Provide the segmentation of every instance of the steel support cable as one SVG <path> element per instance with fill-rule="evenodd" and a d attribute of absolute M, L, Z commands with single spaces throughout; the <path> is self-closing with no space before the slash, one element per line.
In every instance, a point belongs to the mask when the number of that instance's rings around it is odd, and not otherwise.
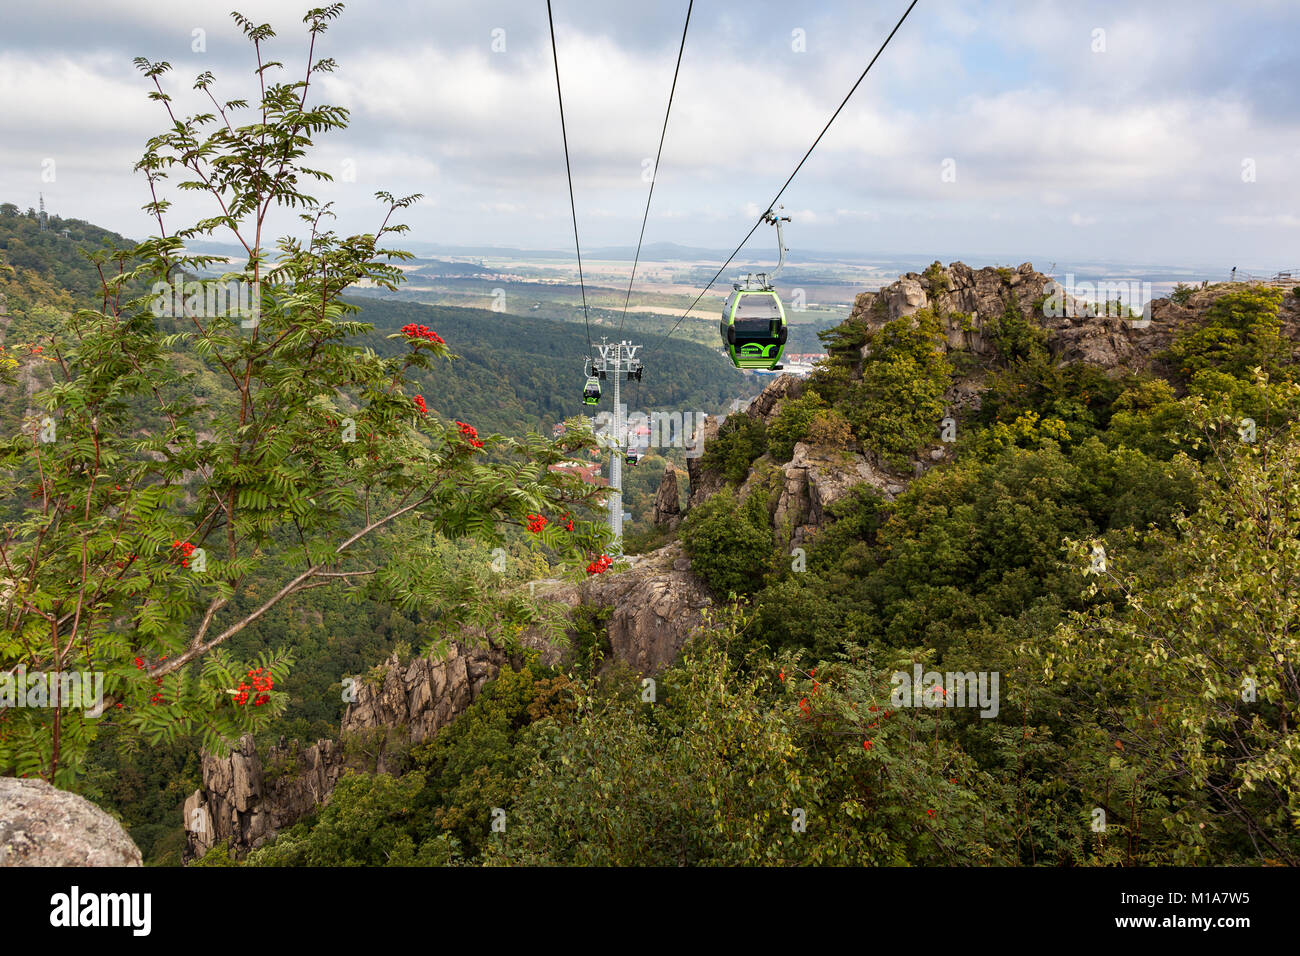
<path fill-rule="evenodd" d="M 919 0 L 912 0 L 907 9 L 887 36 L 858 79 L 832 115 L 798 164 L 744 238 L 692 303 L 655 347 L 656 352 L 690 313 L 730 264 L 763 222 L 767 211 L 772 211 L 787 188 L 831 126 L 914 8 Z"/>
<path fill-rule="evenodd" d="M 684 50 L 690 18 L 693 7 L 693 0 L 689 0 L 687 12 L 664 120 L 655 160 L 642 223 L 620 323 L 619 331 L 622 331 L 629 303 L 645 232 L 662 151 Z"/>
<path fill-rule="evenodd" d="M 564 115 L 563 104 L 551 2 L 547 0 L 548 19 L 555 71 L 560 116 L 572 217 L 584 316 L 584 322 L 590 352 L 592 346 L 580 248 L 570 160 Z"/>

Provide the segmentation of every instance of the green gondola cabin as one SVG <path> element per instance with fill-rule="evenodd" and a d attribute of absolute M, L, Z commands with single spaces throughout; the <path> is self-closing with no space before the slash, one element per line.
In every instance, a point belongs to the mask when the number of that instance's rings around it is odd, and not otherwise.
<path fill-rule="evenodd" d="M 788 333 L 786 317 L 779 297 L 775 291 L 736 289 L 725 302 L 720 325 L 721 336 L 728 355 L 736 367 L 752 369 L 774 369 L 779 365 Z"/>

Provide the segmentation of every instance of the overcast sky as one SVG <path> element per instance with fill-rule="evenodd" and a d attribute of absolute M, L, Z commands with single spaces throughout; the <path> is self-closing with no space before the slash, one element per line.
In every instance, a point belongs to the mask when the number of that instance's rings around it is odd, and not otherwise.
<path fill-rule="evenodd" d="M 1270 270 L 1300 263 L 1300 3 L 922 0 L 782 199 L 794 220 L 786 239 L 793 248 L 962 258 L 973 264 L 1081 259 Z M 413 241 L 571 249 L 572 235 L 545 3 L 540 0 L 354 0 L 317 46 L 340 67 L 320 82 L 318 97 L 351 110 L 351 126 L 324 139 L 311 163 L 340 177 L 316 194 L 335 203 L 342 231 L 372 231 L 378 223 L 375 189 L 428 196 L 407 215 Z M 26 3 L 4 0 L 0 8 L 0 200 L 32 207 L 43 190 L 49 210 L 141 238 L 150 232 L 146 183 L 130 168 L 166 120 L 131 61 L 138 54 L 176 66 L 167 87 L 191 113 L 203 107 L 190 88 L 194 75 L 211 70 L 220 100 L 252 93 L 252 51 L 228 15 L 240 0 L 60 0 Z M 772 197 L 906 7 L 906 0 L 767 1 L 697 0 L 694 9 L 645 241 L 731 249 Z M 619 0 L 553 0 L 582 245 L 634 245 L 645 199 L 642 167 L 655 153 L 687 3 Z M 269 54 L 299 72 L 306 53 L 303 1 L 256 0 L 241 11 L 277 29 Z M 179 218 L 213 212 L 174 193 Z M 759 258 L 775 244 L 765 228 L 748 247 Z"/>

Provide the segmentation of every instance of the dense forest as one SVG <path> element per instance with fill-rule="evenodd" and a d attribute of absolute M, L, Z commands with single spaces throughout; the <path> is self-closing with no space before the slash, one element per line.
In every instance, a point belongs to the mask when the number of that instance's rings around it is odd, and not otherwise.
<path fill-rule="evenodd" d="M 766 423 L 736 415 L 705 453 L 708 466 L 731 481 L 689 515 L 680 538 L 721 601 L 716 614 L 660 681 L 657 702 L 644 703 L 637 678 L 623 667 L 507 670 L 456 723 L 410 753 L 405 774 L 347 776 L 325 808 L 243 859 L 244 865 L 439 864 L 450 862 L 549 864 L 1294 864 L 1300 860 L 1293 742 L 1297 699 L 1291 671 L 1295 598 L 1300 391 L 1279 311 L 1300 315 L 1300 291 L 1236 286 L 1202 292 L 1203 316 L 1178 332 L 1158 362 L 1164 373 L 1120 374 L 1052 359 L 1039 316 L 1003 315 L 982 409 L 960 421 L 955 461 L 930 470 L 890 502 L 865 485 L 842 501 L 797 568 L 767 506 L 796 441 L 897 455 L 929 445 L 934 413 L 925 396 L 941 396 L 969 355 L 936 351 L 939 317 L 927 311 L 871 329 L 850 322 L 826 335 L 833 359 Z M 972 709 L 898 707 L 889 675 L 920 663 L 925 670 L 1000 674 L 1000 708 L 991 720 Z M 490 807 L 510 815 L 506 832 L 492 833 Z M 204 863 L 232 863 L 220 847 Z M 796 809 L 807 830 L 790 828 Z"/>
<path fill-rule="evenodd" d="M 239 740 L 336 739 L 351 763 L 323 804 L 254 847 L 218 843 L 195 866 L 513 865 L 1296 865 L 1300 860 L 1296 607 L 1300 607 L 1300 373 L 1300 290 L 1234 283 L 1174 293 L 1181 309 L 1158 352 L 1140 369 L 1063 359 L 1040 297 L 1026 309 L 1009 288 L 993 313 L 955 315 L 940 304 L 949 277 L 937 262 L 923 277 L 933 304 L 891 318 L 882 300 L 820 334 L 830 358 L 766 409 L 731 414 L 707 445 L 681 527 L 641 530 L 640 550 L 665 544 L 672 573 L 707 590 L 699 627 L 653 682 L 618 658 L 609 636 L 610 605 L 537 599 L 538 579 L 575 586 L 632 579 L 647 556 L 613 566 L 597 490 L 554 466 L 590 459 L 596 439 L 582 428 L 552 439 L 547 425 L 574 413 L 585 334 L 581 326 L 350 296 L 356 283 L 398 290 L 402 213 L 421 197 L 376 193 L 376 231 L 341 237 L 325 227 L 326 208 L 302 191 L 316 174 L 304 161 L 312 141 L 346 126 L 347 111 L 313 103 L 315 76 L 336 64 L 308 59 L 300 79 L 266 85 L 257 121 L 240 100 L 165 125 L 137 166 L 156 195 L 178 167 L 228 214 L 85 257 L 89 244 L 121 240 L 80 223 L 65 236 L 11 206 L 0 207 L 4 332 L 0 671 L 98 671 L 106 678 L 102 714 L 35 705 L 0 712 L 0 771 L 80 792 L 119 817 L 152 865 L 187 863 L 182 801 L 200 786 L 201 755 L 228 756 Z M 366 740 L 339 734 L 349 678 L 379 685 L 418 656 L 446 660 L 453 643 L 501 651 L 503 664 L 453 719 L 413 746 L 396 726 L 384 773 Z M 145 292 L 157 280 L 213 266 L 182 247 L 186 238 L 257 233 L 273 205 L 301 208 L 308 228 L 237 270 L 259 293 L 260 318 L 250 326 L 228 308 L 160 318 Z M 715 409 L 746 387 L 708 347 L 674 342 L 630 403 L 639 408 Z M 810 448 L 854 484 L 799 541 L 777 506 Z M 652 458 L 629 476 L 643 508 L 665 460 Z M 235 17 L 259 58 L 274 32 Z M 139 59 L 136 66 L 159 94 L 171 66 Z M 342 8 L 314 9 L 304 21 L 315 39 Z M 550 664 L 524 634 L 563 652 Z"/>
<path fill-rule="evenodd" d="M 411 385 L 427 398 L 430 415 L 474 423 L 484 431 L 520 436 L 589 411 L 580 401 L 581 359 L 587 348 L 582 323 L 543 321 L 484 310 L 434 307 L 362 297 L 354 301 L 366 326 L 356 337 L 360 345 L 392 357 L 401 351 L 400 339 L 388 339 L 410 322 L 428 325 L 447 339 L 452 353 L 440 366 L 412 373 Z M 327 737 L 336 734 L 343 705 L 338 688 L 345 674 L 363 673 L 396 649 L 406 654 L 428 643 L 429 619 L 367 599 L 358 604 L 320 591 L 291 610 L 278 607 L 231 642 L 232 650 L 251 659 L 274 648 L 298 661 L 285 712 L 269 725 L 261 739 Z M 86 254 L 99 243 L 124 251 L 133 245 L 119 235 L 77 221 L 51 219 L 49 230 L 41 230 L 38 215 L 0 205 L 0 291 L 7 307 L 0 344 L 20 367 L 20 388 L 8 388 L 0 398 L 0 415 L 8 433 L 17 430 L 36 390 L 52 383 L 55 363 L 45 344 L 74 311 L 100 304 L 86 290 L 101 285 L 101 270 Z M 178 862 L 182 832 L 176 821 L 178 801 L 197 786 L 197 742 L 189 738 L 151 745 L 109 727 L 101 736 L 81 789 L 123 817 L 147 858 Z M 717 413 L 734 399 L 753 393 L 755 380 L 732 369 L 716 352 L 693 343 L 669 340 L 659 353 L 660 368 L 674 370 L 628 385 L 623 403 L 632 411 L 679 409 Z M 633 516 L 629 531 L 648 530 L 649 512 L 665 460 L 684 466 L 682 449 L 663 449 L 649 456 L 642 467 L 626 469 L 624 505 Z M 202 399 L 221 397 L 229 391 L 212 365 L 178 350 L 168 357 L 172 367 L 192 374 L 190 391 Z M 491 559 L 487 545 L 439 542 L 444 558 L 462 570 L 487 567 Z M 534 557 L 517 534 L 506 544 L 518 569 L 547 570 L 547 560 Z M 75 223 L 79 231 L 71 239 L 54 230 L 61 223 Z M 22 502 L 12 499 L 3 506 L 11 519 L 20 516 Z M 162 318 L 158 325 L 174 331 L 179 325 Z"/>

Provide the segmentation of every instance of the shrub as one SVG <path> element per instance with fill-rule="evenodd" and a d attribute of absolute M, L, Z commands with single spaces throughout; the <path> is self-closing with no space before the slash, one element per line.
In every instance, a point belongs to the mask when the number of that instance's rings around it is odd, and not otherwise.
<path fill-rule="evenodd" d="M 853 441 L 852 429 L 847 419 L 837 409 L 827 408 L 816 412 L 807 430 L 807 437 L 810 442 L 837 448 L 847 448 Z"/>
<path fill-rule="evenodd" d="M 306 865 L 311 866 L 382 866 L 445 865 L 460 857 L 456 839 L 441 834 L 420 842 L 416 802 L 426 782 L 423 773 L 412 773 L 401 777 L 348 773 L 339 780 L 314 826 L 299 824 L 279 836 L 275 842 L 252 852 L 245 862 L 254 866 Z"/>
<path fill-rule="evenodd" d="M 1002 315 L 990 317 L 983 325 L 983 336 L 993 344 L 1003 362 L 1009 363 L 1018 360 L 1025 360 L 1046 351 L 1046 332 L 1026 318 L 1014 297 L 1007 300 Z"/>
<path fill-rule="evenodd" d="M 941 263 L 937 259 L 924 271 L 923 276 L 926 281 L 929 293 L 932 298 L 951 289 L 951 281 Z"/>
<path fill-rule="evenodd" d="M 727 481 L 738 484 L 745 480 L 751 463 L 768 449 L 765 422 L 742 413 L 737 413 L 729 416 L 722 424 L 716 437 L 707 444 L 701 461 L 705 468 L 722 474 Z"/>
<path fill-rule="evenodd" d="M 718 493 L 691 510 L 682 526 L 681 539 L 692 561 L 692 570 L 720 596 L 751 593 L 763 585 L 763 576 L 768 569 L 774 548 L 764 494 L 754 493 L 741 503 L 736 492 L 728 489 Z"/>
<path fill-rule="evenodd" d="M 952 367 L 943 350 L 944 334 L 939 320 L 932 310 L 926 309 L 890 322 L 872 334 L 861 380 L 850 388 L 846 416 L 856 436 L 863 444 L 894 463 L 901 463 L 914 450 L 927 442 L 935 432 L 945 410 L 943 396 L 951 381 Z"/>
<path fill-rule="evenodd" d="M 827 407 L 825 401 L 813 390 L 798 398 L 785 401 L 767 430 L 768 449 L 777 463 L 790 461 L 795 444 L 808 438 L 810 427 L 817 413 Z"/>
<path fill-rule="evenodd" d="M 1163 357 L 1189 379 L 1206 370 L 1213 370 L 1243 379 L 1250 379 L 1252 369 L 1259 367 L 1276 379 L 1289 380 L 1289 345 L 1282 333 L 1277 311 L 1283 295 L 1278 289 L 1250 289 L 1223 294 L 1218 297 L 1207 311 L 1204 324 L 1180 331 Z"/>

